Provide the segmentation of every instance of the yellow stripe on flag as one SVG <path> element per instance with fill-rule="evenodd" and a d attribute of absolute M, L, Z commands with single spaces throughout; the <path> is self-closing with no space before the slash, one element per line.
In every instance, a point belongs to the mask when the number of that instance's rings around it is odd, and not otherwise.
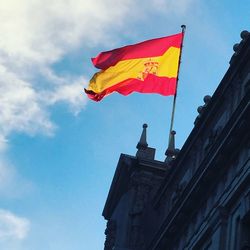
<path fill-rule="evenodd" d="M 121 61 L 105 70 L 97 73 L 93 76 L 87 89 L 96 93 L 100 93 L 104 90 L 114 85 L 124 81 L 131 78 L 139 79 L 143 81 L 145 76 L 149 73 L 154 74 L 160 77 L 177 78 L 179 56 L 180 54 L 180 48 L 170 47 L 163 55 L 158 57 L 144 58 L 132 59 Z"/>

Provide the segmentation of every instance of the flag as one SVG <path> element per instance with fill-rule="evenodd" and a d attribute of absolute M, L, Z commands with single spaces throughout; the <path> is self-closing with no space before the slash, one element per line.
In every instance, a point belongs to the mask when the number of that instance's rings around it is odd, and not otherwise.
<path fill-rule="evenodd" d="M 123 95 L 127 95 L 133 92 L 148 93 L 157 93 L 165 96 L 170 95 L 174 95 L 176 92 L 176 88 L 180 55 L 183 36 L 183 32 L 170 36 L 149 40 L 139 43 L 115 49 L 110 51 L 102 52 L 96 57 L 92 59 L 94 66 L 100 70 L 91 78 L 89 85 L 85 91 L 89 98 L 95 101 L 99 101 L 104 97 L 114 92 L 117 92 Z"/>

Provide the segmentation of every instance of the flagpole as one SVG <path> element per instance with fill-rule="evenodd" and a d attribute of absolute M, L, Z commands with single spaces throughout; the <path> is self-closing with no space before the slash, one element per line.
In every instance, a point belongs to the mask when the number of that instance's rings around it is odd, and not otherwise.
<path fill-rule="evenodd" d="M 186 27 L 186 25 L 181 25 L 182 31 L 182 39 L 180 48 L 180 52 L 178 66 L 177 76 L 176 87 L 176 91 L 174 96 L 172 110 L 171 119 L 169 135 L 169 142 L 168 147 L 170 150 L 171 144 L 170 146 L 171 142 L 171 135 L 173 130 L 174 118 L 176 105 L 177 91 L 178 87 L 179 75 L 181 61 L 182 53 L 184 38 Z"/>

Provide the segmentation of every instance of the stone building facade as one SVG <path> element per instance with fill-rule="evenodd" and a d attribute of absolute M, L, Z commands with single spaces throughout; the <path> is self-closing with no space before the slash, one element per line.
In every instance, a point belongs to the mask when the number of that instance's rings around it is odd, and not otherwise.
<path fill-rule="evenodd" d="M 195 121 L 194 127 L 180 151 L 174 149 L 174 140 L 166 152 L 167 157 L 164 163 L 154 159 L 155 149 L 148 147 L 146 139 L 146 125 L 143 126 L 143 130 L 138 146 L 136 156 L 121 154 L 102 215 L 107 221 L 105 250 L 178 250 L 186 249 L 201 250 L 250 250 L 250 33 L 244 30 L 241 34 L 242 41 L 234 47 L 235 54 L 231 58 L 229 68 L 212 97 L 206 96 L 204 100 L 204 105 L 198 108 L 199 114 Z M 172 141 L 174 138 L 174 133 L 172 133 Z"/>

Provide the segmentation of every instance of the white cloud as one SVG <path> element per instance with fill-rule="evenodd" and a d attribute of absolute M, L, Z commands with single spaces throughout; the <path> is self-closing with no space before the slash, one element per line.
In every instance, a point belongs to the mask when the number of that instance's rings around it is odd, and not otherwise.
<path fill-rule="evenodd" d="M 14 131 L 25 132 L 33 134 L 38 131 L 43 131 L 49 133 L 53 130 L 53 124 L 49 121 L 48 116 L 46 112 L 43 108 L 39 100 L 39 96 L 30 83 L 23 80 L 15 73 L 10 71 L 2 65 L 0 65 L 0 122 L 1 126 L 0 129 L 0 133 L 2 136 L 7 136 L 10 132 Z"/>
<path fill-rule="evenodd" d="M 6 210 L 0 209 L 0 242 L 2 241 L 21 240 L 27 237 L 29 229 L 30 229 L 30 223 L 28 219 L 21 217 L 18 216 Z"/>
<path fill-rule="evenodd" d="M 47 95 L 47 103 L 51 105 L 52 105 L 59 102 L 68 101 L 70 106 L 70 108 L 74 114 L 78 114 L 83 106 L 85 106 L 86 102 L 86 98 L 83 100 L 79 94 L 79 93 L 83 93 L 83 85 L 80 83 L 84 81 L 75 81 L 75 83 L 72 79 L 72 84 L 68 85 L 66 84 L 59 87 L 53 92 L 49 93 L 49 95 Z"/>
<path fill-rule="evenodd" d="M 31 60 L 31 63 L 52 63 L 60 59 L 63 55 L 79 45 L 97 43 L 99 39 L 105 37 L 104 27 L 116 20 L 116 26 L 127 11 L 132 1 L 119 1 L 119 3 L 113 0 L 108 0 L 104 1 L 98 0 L 91 1 L 81 0 L 65 0 L 57 1 L 41 0 L 35 1 L 27 0 L 21 1 L 15 0 L 12 0 L 1 3 L 1 10 L 2 14 L 0 18 L 1 23 L 0 26 L 2 33 L 0 45 L 4 52 L 11 52 L 11 58 L 20 56 L 22 59 Z"/>
<path fill-rule="evenodd" d="M 104 42 L 107 37 L 104 27 L 111 27 L 115 19 L 115 26 L 120 24 L 128 11 L 132 1 L 121 1 L 117 2 L 112 0 L 103 1 L 99 0 L 92 1 L 80 0 L 63 0 L 59 1 L 43 0 L 34 1 L 30 0 L 19 1 L 15 0 L 1 1 L 0 8 L 0 29 L 1 33 L 0 46 L 0 151 L 6 147 L 8 135 L 14 131 L 22 132 L 33 135 L 37 133 L 53 134 L 55 126 L 51 121 L 49 117 L 49 106 L 62 102 L 69 106 L 70 110 L 74 113 L 78 113 L 86 103 L 86 97 L 83 93 L 83 79 L 71 72 L 67 72 L 69 76 L 64 78 L 58 77 L 52 68 L 53 64 L 60 61 L 64 56 L 80 47 L 85 47 L 92 46 L 100 41 Z M 36 81 L 39 77 L 39 83 Z"/>

